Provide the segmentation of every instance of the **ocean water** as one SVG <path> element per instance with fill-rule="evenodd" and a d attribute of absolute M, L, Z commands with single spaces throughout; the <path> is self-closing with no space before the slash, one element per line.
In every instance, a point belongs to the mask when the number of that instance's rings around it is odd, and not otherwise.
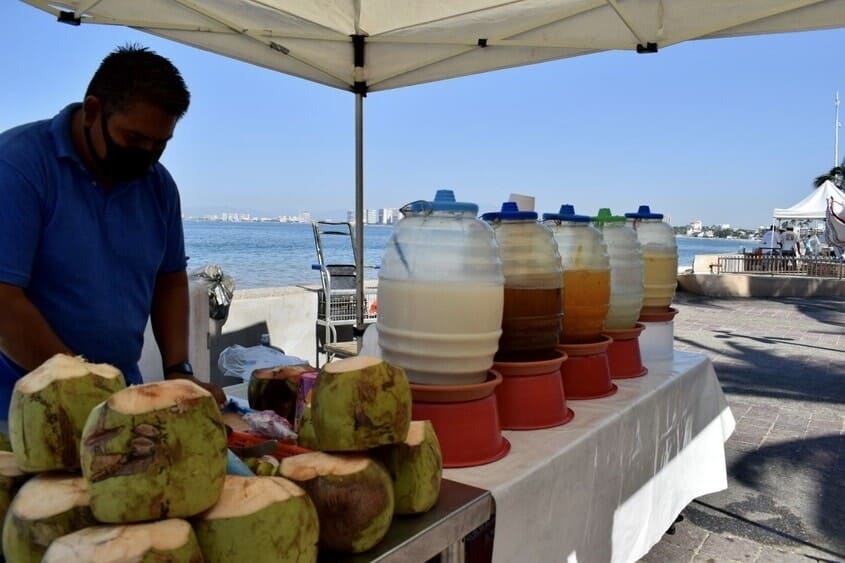
<path fill-rule="evenodd" d="M 288 286 L 300 284 L 320 284 L 319 274 L 310 267 L 318 261 L 311 224 L 249 223 L 186 221 L 184 225 L 186 250 L 189 258 L 188 272 L 215 263 L 235 280 L 236 289 Z M 751 248 L 757 245 L 752 241 L 678 237 L 679 267 L 691 267 L 695 254 L 735 253 L 742 247 Z M 386 242 L 392 231 L 390 226 L 364 226 L 365 265 L 374 266 L 379 264 Z M 345 237 L 323 237 L 327 263 L 345 264 L 353 262 L 349 239 Z M 377 269 L 366 269 L 365 278 L 377 279 Z"/>

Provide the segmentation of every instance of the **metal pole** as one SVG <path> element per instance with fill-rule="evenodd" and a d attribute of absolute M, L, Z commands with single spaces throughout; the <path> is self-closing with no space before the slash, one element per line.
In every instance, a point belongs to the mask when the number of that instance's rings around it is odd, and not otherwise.
<path fill-rule="evenodd" d="M 841 123 L 839 121 L 839 109 L 840 103 L 839 94 L 837 90 L 835 97 L 835 123 L 834 127 L 835 133 L 834 158 L 834 167 L 839 166 L 839 128 L 841 127 Z"/>
<path fill-rule="evenodd" d="M 364 192 L 363 169 L 363 93 L 356 93 L 355 98 L 355 184 L 355 239 L 356 283 L 356 301 L 358 305 L 356 312 L 356 327 L 360 330 L 364 330 L 364 224 Z M 360 351 L 362 339 L 358 339 L 358 347 Z"/>

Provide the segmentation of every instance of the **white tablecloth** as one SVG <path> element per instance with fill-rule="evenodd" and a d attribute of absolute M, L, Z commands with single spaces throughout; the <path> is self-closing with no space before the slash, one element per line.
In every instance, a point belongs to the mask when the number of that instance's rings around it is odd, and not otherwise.
<path fill-rule="evenodd" d="M 568 402 L 576 417 L 564 426 L 544 430 L 503 433 L 513 446 L 507 457 L 489 465 L 443 471 L 446 478 L 490 490 L 496 502 L 494 562 L 615 562 L 636 561 L 658 542 L 683 508 L 697 497 L 727 488 L 724 443 L 736 426 L 710 361 L 706 356 L 675 351 L 673 361 L 651 362 L 647 377 L 616 381 L 620 391 L 613 396 L 598 400 Z"/>

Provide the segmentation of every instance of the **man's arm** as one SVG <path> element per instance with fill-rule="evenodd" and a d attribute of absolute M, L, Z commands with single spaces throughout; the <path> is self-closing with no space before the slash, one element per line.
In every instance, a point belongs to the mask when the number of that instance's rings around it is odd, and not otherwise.
<path fill-rule="evenodd" d="M 157 279 L 152 301 L 151 320 L 153 332 L 161 353 L 163 367 L 167 367 L 188 360 L 189 319 L 189 299 L 187 275 L 185 271 L 171 273 L 160 274 Z"/>
<path fill-rule="evenodd" d="M 33 370 L 55 354 L 59 353 L 74 354 L 58 337 L 41 314 L 26 296 L 22 288 L 12 285 L 0 282 L 0 301 L 3 305 L 3 311 L 0 315 L 0 350 L 15 363 L 29 371 Z"/>
<path fill-rule="evenodd" d="M 184 270 L 178 272 L 159 274 L 153 296 L 151 315 L 152 329 L 161 354 L 163 367 L 166 368 L 187 361 L 189 357 L 189 318 L 190 306 L 187 274 Z M 183 378 L 191 380 L 212 393 L 219 404 L 226 403 L 225 395 L 220 387 L 209 383 L 201 382 L 191 375 L 178 373 L 165 374 L 165 379 L 174 379 Z"/>

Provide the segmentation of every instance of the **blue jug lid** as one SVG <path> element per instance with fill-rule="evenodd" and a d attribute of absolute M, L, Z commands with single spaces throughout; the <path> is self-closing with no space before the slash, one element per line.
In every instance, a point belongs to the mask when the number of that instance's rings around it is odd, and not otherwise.
<path fill-rule="evenodd" d="M 537 220 L 538 214 L 532 211 L 520 211 L 516 202 L 509 202 L 511 201 L 502 203 L 501 211 L 484 213 L 481 218 L 486 221 L 495 221 L 499 220 L 504 221 L 531 220 Z"/>
<path fill-rule="evenodd" d="M 469 212 L 476 216 L 478 212 L 477 204 L 466 202 L 457 202 L 453 190 L 441 189 L 436 192 L 433 201 L 418 200 L 405 205 L 402 209 L 402 213 L 418 213 L 428 211 L 438 211 Z"/>
<path fill-rule="evenodd" d="M 640 205 L 637 212 L 625 213 L 625 218 L 644 219 L 663 219 L 664 215 L 657 213 L 652 213 L 648 205 Z"/>
<path fill-rule="evenodd" d="M 583 222 L 587 223 L 591 221 L 591 216 L 575 214 L 574 206 L 570 204 L 565 204 L 560 207 L 559 213 L 543 213 L 543 220 L 550 220 L 574 222 Z"/>

